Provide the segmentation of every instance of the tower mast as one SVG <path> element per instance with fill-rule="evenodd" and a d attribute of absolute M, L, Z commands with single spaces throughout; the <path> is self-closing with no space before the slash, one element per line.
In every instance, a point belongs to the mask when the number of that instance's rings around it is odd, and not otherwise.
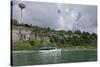
<path fill-rule="evenodd" d="M 23 23 L 23 10 L 25 7 L 25 3 L 24 5 L 21 1 L 19 4 L 19 8 L 21 9 L 21 18 L 20 22 Z"/>

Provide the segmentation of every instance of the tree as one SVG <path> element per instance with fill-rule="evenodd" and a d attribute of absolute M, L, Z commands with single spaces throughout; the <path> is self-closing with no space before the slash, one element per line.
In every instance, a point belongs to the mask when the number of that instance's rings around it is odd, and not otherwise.
<path fill-rule="evenodd" d="M 48 26 L 47 30 L 50 31 L 51 30 Z"/>
<path fill-rule="evenodd" d="M 15 19 L 11 19 L 11 24 L 16 26 L 17 24 L 18 26 L 18 21 Z"/>
<path fill-rule="evenodd" d="M 53 43 L 54 41 L 54 39 L 52 38 L 50 38 L 50 42 Z"/>
<path fill-rule="evenodd" d="M 81 32 L 82 31 L 78 30 L 73 33 L 77 34 L 81 34 Z"/>
<path fill-rule="evenodd" d="M 30 25 L 26 24 L 23 25 L 26 27 L 30 27 Z"/>
<path fill-rule="evenodd" d="M 97 34 L 96 33 L 92 33 L 92 36 L 96 38 L 97 40 Z"/>
<path fill-rule="evenodd" d="M 69 30 L 68 29 L 67 33 L 70 37 L 71 34 L 73 34 L 73 32 Z"/>
<path fill-rule="evenodd" d="M 30 45 L 33 46 L 34 46 L 34 40 L 32 41 L 30 41 Z"/>

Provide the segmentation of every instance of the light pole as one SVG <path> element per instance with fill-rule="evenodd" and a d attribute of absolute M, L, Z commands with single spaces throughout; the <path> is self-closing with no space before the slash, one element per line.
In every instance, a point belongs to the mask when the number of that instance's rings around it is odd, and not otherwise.
<path fill-rule="evenodd" d="M 19 7 L 21 10 L 21 18 L 20 22 L 22 23 L 23 22 L 22 19 L 22 15 L 23 17 L 22 12 L 25 7 L 26 6 L 22 3 L 19 3 Z"/>
<path fill-rule="evenodd" d="M 22 12 L 25 7 L 26 6 L 22 3 L 19 3 L 19 7 L 21 10 L 21 15 L 20 22 L 23 23 L 22 18 Z M 19 36 L 20 36 L 19 40 L 23 40 L 23 34 L 21 32 L 21 27 L 19 30 Z"/>

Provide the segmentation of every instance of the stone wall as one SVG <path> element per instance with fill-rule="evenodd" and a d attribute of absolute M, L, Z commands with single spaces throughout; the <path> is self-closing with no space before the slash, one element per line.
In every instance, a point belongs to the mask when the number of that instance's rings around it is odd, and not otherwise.
<path fill-rule="evenodd" d="M 31 40 L 35 38 L 35 36 L 29 28 L 21 27 L 13 26 L 11 32 L 12 30 L 12 41 L 20 41 L 20 40 L 24 41 Z"/>

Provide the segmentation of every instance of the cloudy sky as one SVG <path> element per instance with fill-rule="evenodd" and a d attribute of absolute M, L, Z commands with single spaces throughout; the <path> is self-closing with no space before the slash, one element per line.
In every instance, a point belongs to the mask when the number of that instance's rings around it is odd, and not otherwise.
<path fill-rule="evenodd" d="M 78 29 L 79 30 L 88 32 L 92 33 L 96 33 L 97 31 L 97 6 L 93 5 L 78 5 L 72 4 L 52 3 L 41 2 L 27 1 L 22 1 L 23 4 L 25 4 L 25 9 L 23 9 L 23 18 L 22 16 L 23 23 L 31 24 L 36 26 L 45 27 L 50 27 L 51 29 L 60 30 L 72 30 L 74 31 Z M 12 15 L 13 19 L 17 19 L 20 23 L 21 17 L 21 11 L 19 7 L 18 8 L 18 3 L 19 5 L 20 1 L 16 1 L 14 0 L 13 3 L 13 10 Z"/>

